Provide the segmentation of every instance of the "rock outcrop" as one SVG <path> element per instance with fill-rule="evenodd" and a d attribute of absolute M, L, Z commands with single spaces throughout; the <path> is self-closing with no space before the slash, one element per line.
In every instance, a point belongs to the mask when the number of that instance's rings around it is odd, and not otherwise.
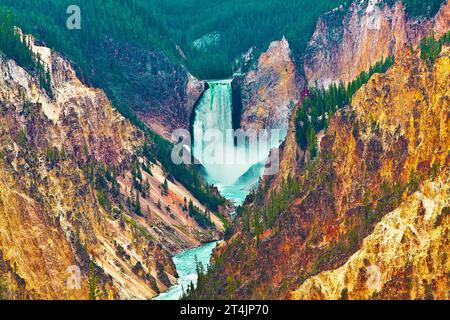
<path fill-rule="evenodd" d="M 241 87 L 242 95 L 242 106 L 241 127 L 246 130 L 249 129 L 282 129 L 286 132 L 288 125 L 288 121 L 295 104 L 300 100 L 300 92 L 303 84 L 303 80 L 299 75 L 292 57 L 288 41 L 284 38 L 279 41 L 272 42 L 266 52 L 262 53 L 258 60 L 256 65 L 248 71 L 243 82 Z"/>
<path fill-rule="evenodd" d="M 449 279 L 450 261 L 447 257 L 450 247 L 450 176 L 448 171 L 434 181 L 427 181 L 421 185 L 420 190 L 409 196 L 400 207 L 385 216 L 376 226 L 372 234 L 364 240 L 361 248 L 341 267 L 335 270 L 323 272 L 305 281 L 289 298 L 294 299 L 422 299 L 449 299 Z"/>
<path fill-rule="evenodd" d="M 205 89 L 205 83 L 192 76 L 182 65 L 175 63 L 158 50 L 143 48 L 111 40 L 106 38 L 103 43 L 99 44 L 99 50 L 107 51 L 114 61 L 114 67 L 121 71 L 120 85 L 116 85 L 117 80 L 114 72 L 108 73 L 98 70 L 91 70 L 91 77 L 95 79 L 96 73 L 101 74 L 104 83 L 109 84 L 105 89 L 107 94 L 113 101 L 129 107 L 136 112 L 141 119 L 150 126 L 153 130 L 168 140 L 175 129 L 189 129 L 190 116 L 195 103 Z"/>
<path fill-rule="evenodd" d="M 441 8 L 435 17 L 431 18 L 420 17 L 416 18 L 408 15 L 402 2 L 398 2 L 383 0 L 355 0 L 348 6 L 342 6 L 331 11 L 319 18 L 315 31 L 307 47 L 304 62 L 305 75 L 309 84 L 327 88 L 330 84 L 342 82 L 347 83 L 355 79 L 362 71 L 366 71 L 377 62 L 390 56 L 396 56 L 406 47 L 416 47 L 424 36 L 433 31 L 438 38 L 450 28 L 450 5 L 448 1 L 442 4 Z"/>

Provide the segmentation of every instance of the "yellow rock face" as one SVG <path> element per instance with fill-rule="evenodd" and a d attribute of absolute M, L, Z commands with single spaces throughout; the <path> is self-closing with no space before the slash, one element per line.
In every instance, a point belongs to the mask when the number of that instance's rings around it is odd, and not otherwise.
<path fill-rule="evenodd" d="M 257 192 L 273 191 L 272 196 L 279 202 L 271 202 L 266 193 L 256 193 L 253 200 L 248 202 L 234 229 L 234 233 L 214 255 L 218 266 L 210 275 L 206 284 L 199 289 L 196 297 L 232 298 L 319 299 L 347 298 L 354 299 L 381 298 L 385 299 L 448 298 L 449 244 L 449 171 L 450 49 L 445 47 L 431 68 L 419 58 L 419 53 L 407 52 L 396 59 L 395 63 L 386 73 L 374 75 L 353 97 L 352 104 L 337 111 L 330 119 L 328 128 L 318 136 L 319 152 L 317 158 L 312 161 L 302 154 L 295 142 L 295 132 L 292 127 L 283 146 L 279 174 L 272 179 L 267 179 Z M 274 195 L 281 189 L 281 182 L 291 173 L 291 184 L 299 189 L 284 208 Z M 273 219 L 270 224 L 266 223 L 266 216 Z M 234 264 L 223 263 L 232 259 Z"/>
<path fill-rule="evenodd" d="M 87 296 L 87 289 L 70 291 L 65 283 L 65 279 L 69 279 L 70 274 L 68 270 L 69 266 L 77 264 L 69 242 L 52 222 L 50 218 L 40 204 L 25 194 L 19 192 L 13 177 L 7 173 L 3 165 L 0 165 L 0 244 L 1 260 L 10 267 L 2 271 L 9 275 L 8 280 L 9 286 L 14 287 L 15 297 L 28 298 L 76 298 L 80 299 Z"/>
<path fill-rule="evenodd" d="M 308 279 L 296 290 L 291 293 L 290 298 L 297 299 L 449 299 L 450 279 L 450 262 L 448 258 L 450 251 L 450 179 L 449 162 L 450 138 L 449 134 L 450 50 L 446 46 L 430 71 L 416 55 L 403 56 L 386 74 L 374 76 L 355 96 L 352 105 L 359 123 L 374 124 L 375 129 L 383 134 L 382 146 L 384 150 L 392 137 L 405 136 L 408 141 L 417 141 L 408 147 L 408 155 L 404 160 L 398 158 L 386 159 L 381 166 L 380 177 L 384 182 L 400 178 L 404 181 L 410 179 L 411 172 L 426 171 L 433 163 L 442 170 L 439 176 L 423 181 L 419 190 L 411 195 L 404 195 L 399 207 L 382 218 L 370 235 L 364 239 L 362 246 L 343 266 L 334 270 L 322 272 Z M 403 161 L 401 170 L 393 170 L 393 165 L 398 165 L 399 161 Z M 348 176 L 343 165 L 341 176 Z M 350 141 L 349 149 L 356 148 Z"/>
<path fill-rule="evenodd" d="M 450 252 L 450 175 L 447 171 L 434 181 L 428 181 L 423 184 L 420 190 L 407 198 L 399 208 L 386 215 L 377 225 L 371 235 L 364 239 L 362 248 L 357 252 L 341 267 L 335 270 L 323 272 L 306 280 L 291 296 L 292 299 L 443 299 L 450 299 L 450 260 L 448 256 Z"/>

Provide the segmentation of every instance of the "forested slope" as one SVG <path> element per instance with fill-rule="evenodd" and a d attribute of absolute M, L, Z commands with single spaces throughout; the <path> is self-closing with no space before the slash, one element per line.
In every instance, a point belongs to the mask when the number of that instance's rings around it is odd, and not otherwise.
<path fill-rule="evenodd" d="M 232 0 L 216 3 L 204 0 L 183 1 L 179 0 L 159 1 L 132 0 L 128 1 L 98 0 L 80 0 L 75 3 L 81 10 L 81 30 L 69 30 L 66 25 L 68 16 L 67 8 L 74 3 L 69 0 L 45 0 L 37 1 L 15 0 L 1 0 L 0 9 L 11 10 L 14 23 L 25 31 L 72 60 L 81 78 L 94 86 L 104 89 L 118 110 L 132 120 L 137 113 L 160 134 L 178 128 L 188 128 L 191 110 L 203 89 L 203 84 L 198 82 L 189 73 L 200 79 L 220 78 L 229 77 L 238 58 L 252 47 L 254 60 L 274 40 L 279 40 L 284 35 L 289 42 L 295 62 L 300 64 L 308 43 L 314 31 L 318 17 L 324 13 L 340 5 L 349 6 L 352 1 L 336 0 L 317 1 L 307 0 L 283 1 L 279 0 L 245 1 Z M 407 0 L 405 5 L 408 12 L 413 15 L 433 16 L 442 1 L 434 0 L 421 1 Z M 332 22 L 339 24 L 339 20 Z"/>
<path fill-rule="evenodd" d="M 18 25 L 26 31 L 47 42 L 51 46 L 67 54 L 85 70 L 105 66 L 109 72 L 116 72 L 120 78 L 120 70 L 114 70 L 115 63 L 105 56 L 101 66 L 93 65 L 91 60 L 93 55 L 106 55 L 105 51 L 98 51 L 98 45 L 105 37 L 118 42 L 126 42 L 140 47 L 160 50 L 173 61 L 185 63 L 193 75 L 202 78 L 219 78 L 231 76 L 233 61 L 252 46 L 264 51 L 272 40 L 279 40 L 284 34 L 292 44 L 295 51 L 301 54 L 314 29 L 316 21 L 319 15 L 345 2 L 344 0 L 313 1 L 309 0 L 282 1 L 278 0 L 250 1 L 243 2 L 235 0 L 215 3 L 203 0 L 185 1 L 176 0 L 162 1 L 145 1 L 141 0 L 123 1 L 90 1 L 82 0 L 75 3 L 80 7 L 82 16 L 82 28 L 74 32 L 66 28 L 67 8 L 74 3 L 68 0 L 44 0 L 37 2 L 18 0 L 3 0 L 1 6 L 12 9 Z M 218 42 L 200 44 L 197 40 L 211 33 L 218 33 Z M 93 75 L 93 80 L 101 81 L 101 74 Z M 184 51 L 180 54 L 177 45 Z"/>

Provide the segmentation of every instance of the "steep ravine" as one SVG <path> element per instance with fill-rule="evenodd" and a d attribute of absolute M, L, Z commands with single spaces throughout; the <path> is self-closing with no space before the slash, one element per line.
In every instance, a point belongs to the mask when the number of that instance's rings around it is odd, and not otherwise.
<path fill-rule="evenodd" d="M 246 205 L 255 208 L 269 201 L 271 195 L 280 191 L 283 182 L 293 177 L 304 190 L 287 211 L 281 213 L 274 226 L 258 234 L 244 225 L 256 217 L 239 217 L 232 236 L 219 246 L 214 259 L 220 272 L 210 276 L 210 289 L 201 288 L 197 296 L 210 297 L 304 298 L 365 297 L 393 297 L 392 284 L 402 283 L 402 296 L 423 298 L 431 292 L 438 299 L 446 296 L 440 260 L 448 248 L 436 245 L 448 236 L 445 196 L 449 193 L 441 187 L 449 177 L 445 169 L 435 177 L 426 177 L 436 167 L 448 166 L 448 116 L 435 106 L 448 106 L 448 50 L 444 51 L 433 70 L 427 70 L 415 55 L 404 58 L 385 76 L 376 76 L 363 88 L 351 107 L 340 112 L 332 119 L 328 131 L 319 135 L 321 155 L 314 163 L 296 144 L 292 111 L 298 105 L 307 82 L 321 86 L 350 81 L 382 57 L 402 54 L 408 46 L 416 47 L 420 38 L 433 30 L 437 36 L 448 30 L 450 12 L 448 3 L 432 18 L 410 18 L 400 2 L 386 6 L 384 1 L 354 1 L 349 8 L 336 9 L 321 18 L 303 61 L 294 61 L 287 40 L 274 41 L 236 85 L 242 101 L 242 128 L 281 129 L 287 133 L 278 174 L 264 180 L 264 194 L 257 201 L 252 194 Z M 34 77 L 11 61 L 1 58 L 0 96 L 2 117 L 0 175 L 0 268 L 9 287 L 8 298 L 88 298 L 86 284 L 90 278 L 89 261 L 95 261 L 102 298 L 152 298 L 177 283 L 177 269 L 170 257 L 221 237 L 224 226 L 218 215 L 210 214 L 216 230 L 203 229 L 185 210 L 187 198 L 202 212 L 207 208 L 157 163 L 149 163 L 140 152 L 145 135 L 118 114 L 104 94 L 81 83 L 69 63 L 61 56 L 44 47 L 34 46 L 52 71 L 52 85 L 56 93 L 55 99 L 49 99 Z M 101 46 L 108 49 L 122 67 L 134 70 L 125 81 L 132 90 L 110 91 L 117 100 L 125 99 L 152 129 L 169 139 L 174 128 L 187 128 L 195 110 L 209 87 L 159 53 L 107 42 Z M 133 163 L 137 162 L 151 169 L 140 172 L 150 185 L 149 196 L 140 198 L 143 216 L 117 205 L 107 208 L 102 204 L 88 169 L 94 163 L 117 169 L 120 196 L 134 203 Z M 427 254 L 414 261 L 401 260 L 402 270 L 392 270 L 387 267 L 393 261 L 374 255 L 383 230 L 397 240 L 399 225 L 404 239 L 394 250 L 401 253 L 405 242 L 414 239 L 409 230 L 433 235 L 411 246 L 415 253 L 428 248 Z M 379 262 L 386 273 L 381 293 L 361 289 L 367 262 Z M 65 281 L 69 275 L 67 267 L 81 266 L 81 290 L 68 290 Z M 243 200 L 250 188 L 227 183 L 222 189 L 233 200 Z M 362 216 L 372 209 L 378 213 L 369 224 Z M 239 265 L 222 265 L 225 258 L 233 258 Z M 413 275 L 414 285 L 405 285 L 404 277 Z M 417 225 L 425 209 L 427 225 Z M 237 127 L 239 115 L 232 115 L 232 127 Z M 442 220 L 440 227 L 430 225 L 432 220 Z M 334 283 L 325 269 L 340 280 Z M 417 171 L 420 177 L 419 186 L 414 185 Z M 420 269 L 425 262 L 429 263 L 429 270 Z M 387 245 L 383 250 L 386 255 L 392 254 Z M 168 188 L 167 194 L 162 188 L 166 180 Z M 321 260 L 320 255 L 336 258 Z M 407 213 L 417 209 L 416 217 Z M 378 207 L 383 206 L 382 219 Z"/>
<path fill-rule="evenodd" d="M 342 6 L 327 13 L 320 17 L 317 23 L 316 29 L 307 47 L 303 63 L 305 74 L 309 84 L 321 87 L 327 87 L 331 84 L 347 83 L 353 80 L 363 71 L 367 70 L 378 61 L 385 59 L 389 56 L 395 56 L 406 47 L 416 47 L 422 38 L 433 31 L 437 39 L 449 29 L 450 3 L 444 0 L 441 7 L 435 16 L 430 18 L 424 17 L 412 17 L 406 12 L 404 4 L 400 1 L 376 0 L 355 0 L 348 6 Z"/>

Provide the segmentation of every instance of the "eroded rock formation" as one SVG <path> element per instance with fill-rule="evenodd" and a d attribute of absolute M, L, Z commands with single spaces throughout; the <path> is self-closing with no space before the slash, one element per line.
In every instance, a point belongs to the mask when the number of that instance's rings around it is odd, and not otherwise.
<path fill-rule="evenodd" d="M 288 120 L 295 105 L 300 100 L 300 92 L 303 84 L 303 80 L 299 75 L 292 57 L 288 41 L 284 38 L 281 40 L 270 43 L 269 49 L 260 56 L 255 67 L 251 68 L 246 75 L 242 85 L 242 106 L 241 127 L 244 129 L 282 129 L 286 132 L 288 125 Z"/>
<path fill-rule="evenodd" d="M 417 54 L 407 50 L 385 74 L 376 74 L 354 96 L 352 105 L 337 112 L 330 120 L 329 126 L 321 138 L 319 155 L 316 160 L 304 160 L 294 172 L 289 164 L 281 169 L 298 174 L 289 178 L 287 198 L 280 198 L 280 179 L 269 179 L 249 198 L 230 236 L 216 251 L 214 257 L 215 269 L 193 297 L 226 298 L 335 298 L 342 295 L 343 298 L 431 298 L 448 299 L 448 227 L 448 221 L 449 137 L 450 49 L 446 46 L 431 68 Z M 367 290 L 368 268 L 374 264 L 381 270 L 381 279 L 375 290 Z M 289 159 L 301 159 L 293 151 L 298 147 L 283 145 Z M 271 208 L 276 205 L 282 208 L 275 217 Z M 262 193 L 266 190 L 275 190 L 272 194 Z M 284 207 L 279 201 L 288 201 Z"/>

